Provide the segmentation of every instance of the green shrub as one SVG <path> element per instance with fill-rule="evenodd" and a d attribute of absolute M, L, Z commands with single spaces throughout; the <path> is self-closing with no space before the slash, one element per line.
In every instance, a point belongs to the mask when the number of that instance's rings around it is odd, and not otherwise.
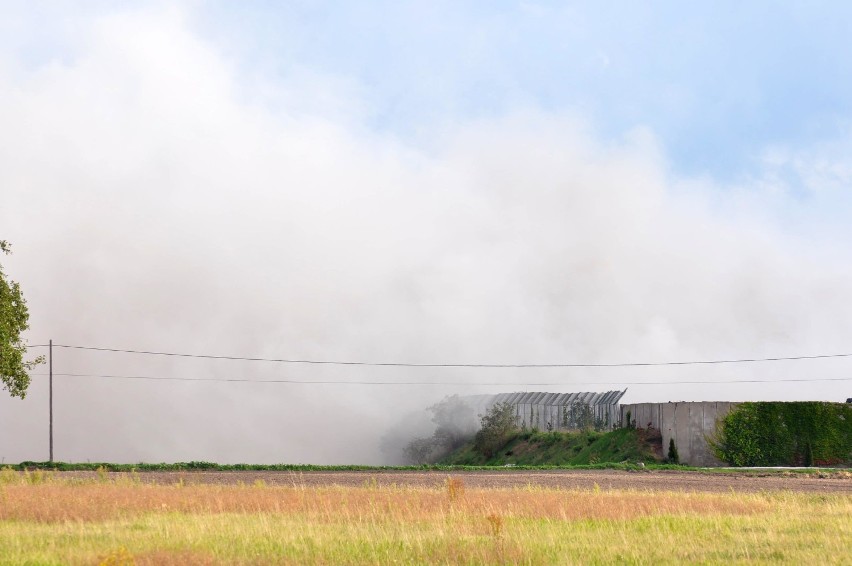
<path fill-rule="evenodd" d="M 668 462 L 674 464 L 679 464 L 679 456 L 674 439 L 675 438 L 670 438 L 668 450 Z"/>
<path fill-rule="evenodd" d="M 481 415 L 481 428 L 476 434 L 474 440 L 474 449 L 490 459 L 496 451 L 506 444 L 513 432 L 517 430 L 515 411 L 515 407 L 508 403 L 497 403 L 489 408 L 485 415 Z"/>
<path fill-rule="evenodd" d="M 719 422 L 715 439 L 711 439 L 711 446 L 720 459 L 734 466 L 808 465 L 808 461 L 814 465 L 852 464 L 852 405 L 837 403 L 811 402 L 758 402 L 739 404 Z"/>

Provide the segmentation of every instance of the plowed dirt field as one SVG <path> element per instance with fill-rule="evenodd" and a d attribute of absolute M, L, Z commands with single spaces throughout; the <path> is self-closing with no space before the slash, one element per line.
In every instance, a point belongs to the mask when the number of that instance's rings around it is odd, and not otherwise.
<path fill-rule="evenodd" d="M 260 480 L 269 485 L 300 486 L 388 486 L 443 487 L 448 476 L 462 479 L 466 487 L 473 488 L 507 488 L 531 486 L 567 489 L 593 489 L 596 484 L 601 489 L 631 489 L 635 490 L 705 492 L 746 492 L 788 490 L 797 492 L 844 493 L 852 495 L 852 472 L 825 472 L 817 474 L 806 474 L 789 472 L 739 473 L 661 471 L 569 470 L 525 471 L 455 471 L 451 472 L 374 470 L 329 472 L 322 471 L 286 472 L 248 471 L 141 472 L 135 475 L 141 482 L 167 484 L 183 482 L 187 484 L 252 484 Z M 60 477 L 98 477 L 95 472 L 60 472 Z M 130 475 L 123 473 L 109 473 L 111 479 Z"/>

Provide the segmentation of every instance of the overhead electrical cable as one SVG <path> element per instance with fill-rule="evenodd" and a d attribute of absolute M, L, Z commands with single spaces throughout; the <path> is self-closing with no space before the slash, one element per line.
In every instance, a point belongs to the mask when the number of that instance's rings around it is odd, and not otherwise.
<path fill-rule="evenodd" d="M 852 377 L 848 378 L 820 378 L 806 379 L 802 378 L 767 380 L 741 379 L 708 381 L 704 380 L 672 381 L 640 381 L 580 382 L 486 382 L 446 381 L 371 381 L 349 380 L 309 380 L 275 379 L 221 378 L 201 378 L 156 376 L 141 376 L 100 374 L 54 373 L 53 376 L 122 379 L 145 380 L 225 382 L 270 383 L 300 384 L 369 385 L 387 385 L 391 386 L 410 385 L 451 385 L 474 386 L 554 386 L 577 385 L 649 385 L 754 383 L 803 382 L 820 381 L 852 381 Z M 37 375 L 45 376 L 49 374 L 42 373 Z"/>
<path fill-rule="evenodd" d="M 331 360 L 249 357 L 197 354 L 112 348 L 57 344 L 52 345 L 56 348 L 60 348 L 104 352 L 186 358 L 295 364 L 350 366 L 427 368 L 491 368 L 495 369 L 552 368 L 599 368 L 646 367 L 701 365 L 770 362 L 840 358 L 852 357 L 852 353 L 829 354 L 752 358 L 651 362 L 597 363 L 530 363 L 508 364 L 486 363 L 421 363 L 399 362 L 375 362 Z M 45 345 L 37 345 L 32 347 L 45 347 Z"/>

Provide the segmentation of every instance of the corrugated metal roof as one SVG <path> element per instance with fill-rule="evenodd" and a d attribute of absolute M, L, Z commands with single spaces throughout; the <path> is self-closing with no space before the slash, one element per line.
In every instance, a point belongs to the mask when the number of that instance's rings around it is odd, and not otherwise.
<path fill-rule="evenodd" d="M 590 392 L 563 393 L 543 392 L 525 392 L 503 393 L 492 395 L 474 395 L 463 397 L 469 404 L 477 406 L 488 406 L 498 403 L 508 403 L 513 405 L 526 404 L 549 406 L 561 406 L 570 405 L 575 402 L 582 402 L 593 406 L 617 404 L 627 391 Z"/>

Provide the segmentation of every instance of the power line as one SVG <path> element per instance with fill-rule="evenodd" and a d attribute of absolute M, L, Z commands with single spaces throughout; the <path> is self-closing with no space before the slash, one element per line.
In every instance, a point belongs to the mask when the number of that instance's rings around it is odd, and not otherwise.
<path fill-rule="evenodd" d="M 124 349 L 72 345 L 52 344 L 58 348 L 103 352 L 161 356 L 187 358 L 296 364 L 350 366 L 429 368 L 489 368 L 493 369 L 576 368 L 658 367 L 663 366 L 705 365 L 720 364 L 773 362 L 784 361 L 826 359 L 852 357 L 852 353 L 755 358 L 653 362 L 599 363 L 550 363 L 546 364 L 534 363 L 511 364 L 475 363 L 418 363 L 396 362 L 376 362 L 300 359 L 227 356 Z M 36 345 L 28 347 L 45 347 L 45 345 Z"/>
<path fill-rule="evenodd" d="M 137 376 L 98 374 L 54 373 L 53 376 L 121 379 L 177 381 L 232 382 L 301 384 L 316 385 L 326 384 L 343 385 L 387 385 L 392 386 L 415 385 L 450 385 L 473 386 L 549 386 L 582 385 L 649 385 L 754 383 L 808 382 L 825 381 L 852 381 L 852 378 L 819 378 L 807 379 L 801 378 L 770 380 L 758 380 L 744 379 L 705 381 L 701 380 L 681 381 L 629 381 L 605 382 L 482 382 L 444 381 L 440 382 L 428 381 L 404 381 L 400 382 L 380 381 L 308 380 L 274 379 L 220 378 L 198 378 L 155 376 Z M 48 374 L 31 374 L 44 376 Z"/>

